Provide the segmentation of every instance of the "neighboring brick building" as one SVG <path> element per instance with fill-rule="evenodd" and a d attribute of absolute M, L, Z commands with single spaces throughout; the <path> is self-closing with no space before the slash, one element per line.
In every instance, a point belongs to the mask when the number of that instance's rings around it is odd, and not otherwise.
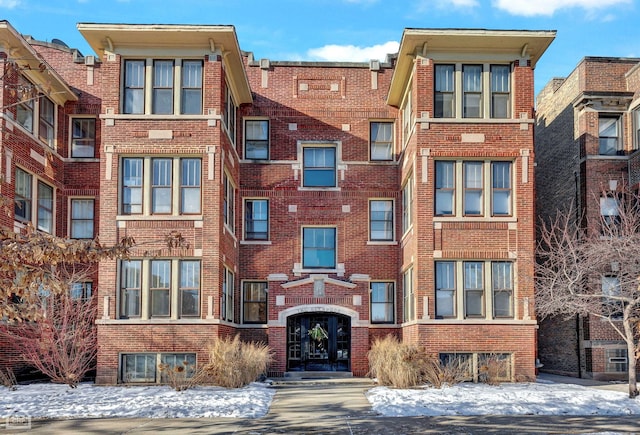
<path fill-rule="evenodd" d="M 557 78 L 550 81 L 537 97 L 536 152 L 536 182 L 538 215 L 544 220 L 571 204 L 576 205 L 576 220 L 584 214 L 585 222 L 599 222 L 601 213 L 612 218 L 617 207 L 610 207 L 609 201 L 615 201 L 614 194 L 625 185 L 637 186 L 640 175 L 638 164 L 640 132 L 640 58 L 615 58 L 585 57 L 566 78 Z M 626 344 L 606 322 L 593 316 L 586 316 L 567 320 L 552 318 L 541 322 L 539 334 L 539 357 L 544 366 L 543 370 L 580 377 L 592 377 L 598 379 L 627 379 L 627 357 Z M 599 227 L 591 226 L 588 231 L 600 231 Z M 611 285 L 609 280 L 602 285 Z"/>
<path fill-rule="evenodd" d="M 206 342 L 238 333 L 244 339 L 268 342 L 275 355 L 270 374 L 327 371 L 365 375 L 368 370 L 366 354 L 373 339 L 392 333 L 445 359 L 457 354 L 466 359 L 475 377 L 490 354 L 505 361 L 505 380 L 533 378 L 536 353 L 536 329 L 532 283 L 534 247 L 533 68 L 552 40 L 556 32 L 429 29 L 405 29 L 398 54 L 371 63 L 334 63 L 259 61 L 240 50 L 233 26 L 78 24 L 78 28 L 98 55 L 93 67 L 100 96 L 99 236 L 105 244 L 130 235 L 143 245 L 126 261 L 103 261 L 99 268 L 98 383 L 161 382 L 156 363 L 206 362 Z M 164 249 L 163 236 L 173 231 L 181 232 L 189 246 L 172 250 Z"/>

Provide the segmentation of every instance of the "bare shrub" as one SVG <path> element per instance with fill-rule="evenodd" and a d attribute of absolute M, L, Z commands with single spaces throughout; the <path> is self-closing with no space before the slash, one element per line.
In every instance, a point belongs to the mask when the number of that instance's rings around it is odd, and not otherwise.
<path fill-rule="evenodd" d="M 95 323 L 97 308 L 95 296 L 89 299 L 73 299 L 67 292 L 56 295 L 51 295 L 44 300 L 43 315 L 37 322 L 9 322 L 0 324 L 0 333 L 10 338 L 15 346 L 19 348 L 24 361 L 35 367 L 55 383 L 63 383 L 75 388 L 82 380 L 88 371 L 94 368 L 97 354 L 97 335 Z"/>
<path fill-rule="evenodd" d="M 230 388 L 239 388 L 247 385 L 257 380 L 266 370 L 272 359 L 271 351 L 267 345 L 259 343 L 250 343 L 242 342 L 237 334 L 233 339 L 228 337 L 216 340 L 210 343 L 208 350 L 209 354 L 209 363 L 202 367 L 202 376 L 215 385 Z"/>
<path fill-rule="evenodd" d="M 427 367 L 427 371 L 425 373 L 425 381 L 436 388 L 441 388 L 446 385 L 450 386 L 472 379 L 468 360 L 461 357 L 454 357 L 443 364 L 441 361 L 432 360 L 432 364 Z"/>
<path fill-rule="evenodd" d="M 17 385 L 17 381 L 14 373 L 11 368 L 7 368 L 4 370 L 0 370 L 0 385 L 8 388 L 13 391 L 16 390 Z"/>
<path fill-rule="evenodd" d="M 484 383 L 491 385 L 497 385 L 509 379 L 510 370 L 509 369 L 510 362 L 508 358 L 504 358 L 501 354 L 490 354 L 481 358 L 478 363 L 478 381 Z"/>
<path fill-rule="evenodd" d="M 205 382 L 205 377 L 200 369 L 199 371 L 190 361 L 185 360 L 178 364 L 174 365 L 166 363 L 159 364 L 158 368 L 160 372 L 162 382 L 168 385 L 176 391 L 183 391 L 192 388 Z"/>

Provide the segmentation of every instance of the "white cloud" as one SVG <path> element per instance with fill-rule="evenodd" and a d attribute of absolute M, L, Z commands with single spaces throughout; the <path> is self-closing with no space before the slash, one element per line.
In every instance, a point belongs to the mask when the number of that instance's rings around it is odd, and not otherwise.
<path fill-rule="evenodd" d="M 0 8 L 12 9 L 20 5 L 20 0 L 0 0 Z"/>
<path fill-rule="evenodd" d="M 446 7 L 449 2 L 453 7 L 458 8 L 466 8 L 479 6 L 479 4 L 478 0 L 446 0 L 444 1 L 440 1 L 440 6 L 442 7 Z"/>
<path fill-rule="evenodd" d="M 399 43 L 395 41 L 390 41 L 383 44 L 374 45 L 369 47 L 362 47 L 351 45 L 326 45 L 322 47 L 307 50 L 307 55 L 311 60 L 330 61 L 357 62 L 364 62 L 373 59 L 385 60 L 387 54 L 396 53 L 399 47 Z"/>
<path fill-rule="evenodd" d="M 588 11 L 605 8 L 621 4 L 629 4 L 633 0 L 538 0 L 534 2 L 530 0 L 493 0 L 493 5 L 499 9 L 501 9 L 513 15 L 532 16 L 540 15 L 551 16 L 558 10 L 572 8 L 582 8 Z"/>

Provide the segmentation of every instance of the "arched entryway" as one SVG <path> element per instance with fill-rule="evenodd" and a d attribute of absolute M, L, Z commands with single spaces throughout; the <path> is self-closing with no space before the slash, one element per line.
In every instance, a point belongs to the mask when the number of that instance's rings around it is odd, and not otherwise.
<path fill-rule="evenodd" d="M 350 371 L 351 351 L 351 318 L 345 315 L 323 312 L 314 312 L 294 315 L 287 318 L 287 371 Z"/>

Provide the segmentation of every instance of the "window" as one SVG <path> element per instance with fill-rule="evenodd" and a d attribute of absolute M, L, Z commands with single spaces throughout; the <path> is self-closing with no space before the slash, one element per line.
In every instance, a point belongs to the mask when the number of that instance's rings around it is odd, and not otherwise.
<path fill-rule="evenodd" d="M 145 60 L 125 60 L 124 94 L 123 105 L 123 112 L 126 114 L 140 114 L 144 113 L 144 93 L 145 71 Z"/>
<path fill-rule="evenodd" d="M 236 110 L 236 105 L 233 99 L 229 86 L 225 83 L 224 93 L 225 91 L 224 99 L 224 103 L 222 117 L 222 121 L 226 128 L 229 137 L 232 143 L 235 144 L 235 140 Z"/>
<path fill-rule="evenodd" d="M 39 102 L 39 138 L 49 146 L 53 148 L 55 141 L 55 104 L 46 97 L 42 96 Z"/>
<path fill-rule="evenodd" d="M 202 114 L 202 61 L 198 60 L 166 59 L 145 60 L 137 59 L 129 59 L 124 62 L 123 114 Z M 145 89 L 150 89 L 147 96 L 151 99 L 148 105 L 145 99 Z M 151 70 L 150 81 L 146 83 L 147 69 Z M 177 95 L 174 88 L 176 83 L 180 83 L 180 90 Z M 181 101 L 174 101 L 177 97 Z"/>
<path fill-rule="evenodd" d="M 514 291 L 513 284 L 513 263 L 509 262 L 491 262 L 492 272 L 492 283 L 493 305 L 493 314 L 494 318 L 513 318 L 513 295 Z"/>
<path fill-rule="evenodd" d="M 600 212 L 602 224 L 602 233 L 605 233 L 615 231 L 620 222 L 620 200 L 614 196 L 600 197 Z"/>
<path fill-rule="evenodd" d="M 37 189 L 38 200 L 37 223 L 37 229 L 48 233 L 52 233 L 53 227 L 53 208 L 54 204 L 53 199 L 53 187 L 50 186 L 38 180 Z"/>
<path fill-rule="evenodd" d="M 142 214 L 142 197 L 143 175 L 143 158 L 124 158 L 122 161 L 123 172 L 122 181 L 122 213 L 127 215 L 134 214 Z"/>
<path fill-rule="evenodd" d="M 511 215 L 511 182 L 512 178 L 511 171 L 512 166 L 511 162 L 494 162 L 491 164 L 492 172 L 492 216 L 507 216 Z"/>
<path fill-rule="evenodd" d="M 477 356 L 477 364 L 478 370 L 477 377 L 477 381 L 485 383 L 492 381 L 510 381 L 512 378 L 511 371 L 512 361 L 511 354 L 495 353 L 479 353 Z"/>
<path fill-rule="evenodd" d="M 601 116 L 599 118 L 599 155 L 618 155 L 622 150 L 619 129 L 619 117 L 615 116 Z"/>
<path fill-rule="evenodd" d="M 153 82 L 152 105 L 152 114 L 173 114 L 173 82 L 174 84 L 173 72 L 174 64 L 172 60 L 153 60 Z"/>
<path fill-rule="evenodd" d="M 435 214 L 441 216 L 449 216 L 455 214 L 455 162 L 447 161 L 436 161 L 435 166 Z"/>
<path fill-rule="evenodd" d="M 181 260 L 179 263 L 179 287 L 180 317 L 194 316 L 198 316 L 200 311 L 200 261 L 196 260 Z"/>
<path fill-rule="evenodd" d="M 32 217 L 32 175 L 16 167 L 15 178 L 15 219 L 27 221 L 30 221 Z"/>
<path fill-rule="evenodd" d="M 507 65 L 490 65 L 491 83 L 491 118 L 510 118 L 510 109 L 509 105 L 510 99 L 510 67 Z"/>
<path fill-rule="evenodd" d="M 394 301 L 395 297 L 394 282 L 371 282 L 370 287 L 371 323 L 394 323 Z"/>
<path fill-rule="evenodd" d="M 72 134 L 71 153 L 72 158 L 95 158 L 95 118 L 72 118 L 71 123 Z"/>
<path fill-rule="evenodd" d="M 601 277 L 601 288 L 603 297 L 602 304 L 603 307 L 602 314 L 611 318 L 621 319 L 623 316 L 623 312 L 624 304 L 622 300 L 613 299 L 621 295 L 621 287 L 620 278 L 615 275 L 607 275 Z"/>
<path fill-rule="evenodd" d="M 464 215 L 469 216 L 479 216 L 483 215 L 482 199 L 483 185 L 483 166 L 482 162 L 463 162 L 463 185 L 464 190 L 463 197 L 463 201 Z"/>
<path fill-rule="evenodd" d="M 439 359 L 442 365 L 442 366 L 449 367 L 456 371 L 464 375 L 466 381 L 474 381 L 474 354 L 468 353 L 439 353 Z"/>
<path fill-rule="evenodd" d="M 74 300 L 83 300 L 85 301 L 91 299 L 93 294 L 92 291 L 92 282 L 76 282 L 71 285 L 70 293 L 70 297 Z"/>
<path fill-rule="evenodd" d="M 151 198 L 152 203 L 151 206 L 152 210 L 151 211 L 152 214 L 167 214 L 171 213 L 172 207 L 172 159 L 166 159 L 152 159 L 152 184 L 151 189 L 152 193 Z"/>
<path fill-rule="evenodd" d="M 122 260 L 120 264 L 120 318 L 138 317 L 144 319 L 159 317 L 165 317 L 174 319 L 199 316 L 200 312 L 200 293 L 201 289 L 200 266 L 200 261 L 188 259 L 153 258 L 149 259 Z"/>
<path fill-rule="evenodd" d="M 411 228 L 412 224 L 413 200 L 413 183 L 412 176 L 409 176 L 403 187 L 402 196 L 402 226 L 403 234 L 407 232 Z"/>
<path fill-rule="evenodd" d="M 245 231 L 244 236 L 245 240 L 268 240 L 269 230 L 269 201 L 266 199 L 247 199 L 245 202 Z"/>
<path fill-rule="evenodd" d="M 201 160 L 193 158 L 184 158 L 180 160 L 180 175 L 181 179 L 180 190 L 180 214 L 201 214 Z"/>
<path fill-rule="evenodd" d="M 402 108 L 403 135 L 403 148 L 406 146 L 409 136 L 412 131 L 414 122 L 413 112 L 412 93 L 412 88 L 413 87 L 409 86 L 406 93 Z"/>
<path fill-rule="evenodd" d="M 161 214 L 174 215 L 201 214 L 201 159 L 191 158 L 172 158 L 134 157 L 136 158 L 122 158 L 121 201 L 121 213 L 127 215 L 139 214 L 146 215 Z M 150 198 L 150 202 L 145 203 L 142 198 Z M 179 179 L 179 184 L 173 181 Z"/>
<path fill-rule="evenodd" d="M 150 317 L 170 317 L 171 274 L 171 260 L 154 260 L 150 262 L 151 275 L 150 290 Z"/>
<path fill-rule="evenodd" d="M 442 318 L 449 317 L 455 317 L 456 313 L 456 306 L 455 302 L 456 296 L 455 269 L 455 262 L 435 262 L 435 278 L 436 284 L 435 288 L 436 292 L 436 317 Z"/>
<path fill-rule="evenodd" d="M 265 160 L 269 159 L 269 120 L 245 120 L 245 158 L 248 159 Z"/>
<path fill-rule="evenodd" d="M 303 151 L 304 180 L 303 187 L 336 187 L 336 147 L 305 147 Z"/>
<path fill-rule="evenodd" d="M 484 287 L 483 264 L 482 262 L 463 262 L 464 272 L 464 297 L 465 317 L 484 317 Z"/>
<path fill-rule="evenodd" d="M 393 200 L 369 200 L 370 212 L 370 241 L 392 241 L 394 238 L 394 223 Z"/>
<path fill-rule="evenodd" d="M 605 372 L 614 373 L 628 373 L 628 366 L 627 349 L 621 348 L 619 349 L 605 349 Z"/>
<path fill-rule="evenodd" d="M 308 269 L 334 269 L 336 266 L 336 228 L 305 227 L 303 230 L 303 268 Z"/>
<path fill-rule="evenodd" d="M 482 117 L 482 65 L 463 65 L 463 118 L 478 118 Z"/>
<path fill-rule="evenodd" d="M 138 260 L 126 260 L 121 262 L 121 280 L 120 303 L 120 316 L 123 318 L 140 317 L 141 313 L 141 277 L 142 261 Z"/>
<path fill-rule="evenodd" d="M 181 98 L 181 114 L 202 114 L 202 61 L 196 60 L 186 60 L 182 62 L 182 68 L 181 73 L 182 77 Z"/>
<path fill-rule="evenodd" d="M 165 374 L 172 371 L 183 373 L 187 379 L 194 375 L 196 367 L 196 353 L 136 353 L 134 354 L 122 354 L 121 359 L 121 368 L 120 381 L 127 383 L 147 383 L 168 382 L 168 376 Z"/>
<path fill-rule="evenodd" d="M 250 324 L 267 324 L 267 292 L 268 282 L 243 282 L 243 323 Z"/>
<path fill-rule="evenodd" d="M 373 161 L 388 161 L 393 160 L 393 122 L 371 122 L 370 127 L 370 159 Z"/>
<path fill-rule="evenodd" d="M 19 82 L 19 90 L 26 90 L 20 97 L 20 100 L 16 107 L 16 119 L 19 125 L 20 125 L 26 130 L 32 133 L 34 128 L 33 122 L 35 111 L 34 97 L 33 99 L 29 90 L 33 89 L 33 85 L 21 76 Z"/>
<path fill-rule="evenodd" d="M 454 92 L 455 88 L 455 79 L 454 77 L 455 65 L 435 65 L 435 104 L 434 117 L 439 118 L 451 118 L 455 116 L 455 96 Z"/>
<path fill-rule="evenodd" d="M 411 267 L 403 273 L 403 321 L 406 322 L 411 321 L 416 319 L 415 298 L 414 294 L 413 277 L 413 268 Z"/>
<path fill-rule="evenodd" d="M 234 299 L 235 277 L 232 271 L 225 267 L 223 273 L 222 291 L 221 300 L 221 319 L 231 322 L 234 322 Z"/>
<path fill-rule="evenodd" d="M 640 149 L 640 107 L 633 110 L 632 115 L 632 121 L 634 134 L 632 139 L 633 141 L 633 149 L 635 150 Z"/>
<path fill-rule="evenodd" d="M 223 210 L 224 224 L 233 232 L 235 228 L 235 188 L 225 171 L 223 178 Z"/>
<path fill-rule="evenodd" d="M 92 239 L 94 236 L 94 199 L 71 199 L 71 213 L 70 234 L 71 238 L 78 239 Z"/>

